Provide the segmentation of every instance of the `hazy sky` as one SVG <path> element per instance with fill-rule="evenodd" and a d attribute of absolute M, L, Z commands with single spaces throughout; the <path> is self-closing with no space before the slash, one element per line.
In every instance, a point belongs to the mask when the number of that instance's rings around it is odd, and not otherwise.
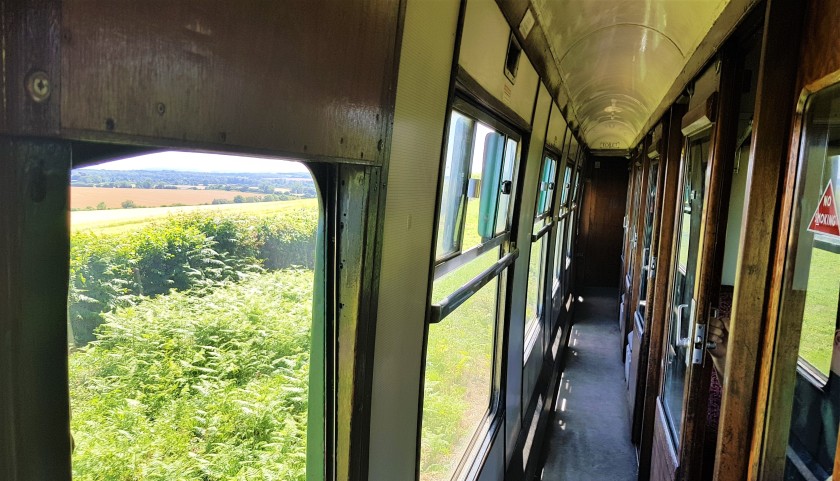
<path fill-rule="evenodd" d="M 143 155 L 99 164 L 85 168 L 111 170 L 164 170 L 198 172 L 256 173 L 309 172 L 301 163 L 276 159 L 271 159 L 214 154 L 170 151 Z"/>

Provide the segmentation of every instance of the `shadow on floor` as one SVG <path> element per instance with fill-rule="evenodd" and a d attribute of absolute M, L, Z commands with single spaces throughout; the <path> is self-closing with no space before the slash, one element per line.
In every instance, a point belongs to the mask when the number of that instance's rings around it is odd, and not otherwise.
<path fill-rule="evenodd" d="M 578 303 L 565 357 L 565 367 L 560 382 L 557 402 L 546 438 L 543 468 L 538 471 L 535 479 L 549 481 L 636 480 L 638 467 L 635 449 L 630 440 L 631 422 L 625 394 L 624 370 L 619 348 L 617 289 L 590 289 L 581 294 L 583 301 Z"/>

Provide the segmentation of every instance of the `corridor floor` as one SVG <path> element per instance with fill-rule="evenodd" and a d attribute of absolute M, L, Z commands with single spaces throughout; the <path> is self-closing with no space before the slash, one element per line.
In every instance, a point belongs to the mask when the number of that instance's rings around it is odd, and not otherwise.
<path fill-rule="evenodd" d="M 546 438 L 544 467 L 537 472 L 536 479 L 548 481 L 579 481 L 598 480 L 619 481 L 636 479 L 637 463 L 635 450 L 630 440 L 630 419 L 625 392 L 623 360 L 619 353 L 617 289 L 593 289 L 582 293 L 583 301 L 577 304 L 575 318 L 565 356 L 565 367 L 560 383 L 557 404 Z"/>

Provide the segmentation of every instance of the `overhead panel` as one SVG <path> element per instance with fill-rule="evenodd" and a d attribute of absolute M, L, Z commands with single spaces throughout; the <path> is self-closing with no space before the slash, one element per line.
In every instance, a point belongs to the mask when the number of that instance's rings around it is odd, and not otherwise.
<path fill-rule="evenodd" d="M 539 22 L 546 33 L 550 52 L 569 98 L 569 104 L 580 124 L 580 132 L 587 145 L 596 150 L 628 149 L 638 136 L 718 17 L 730 0 L 529 0 Z"/>
<path fill-rule="evenodd" d="M 559 152 L 562 152 L 563 145 L 567 128 L 567 123 L 556 103 L 552 103 L 551 111 L 546 142 L 546 144 L 554 148 Z"/>
<path fill-rule="evenodd" d="M 61 95 L 50 102 L 60 102 L 60 124 L 63 137 L 135 144 L 184 144 L 205 149 L 287 154 L 311 159 L 338 158 L 381 164 L 386 154 L 385 145 L 393 111 L 393 99 L 400 2 L 395 0 L 371 0 L 361 8 L 354 3 L 325 0 L 289 0 L 280 2 L 183 0 L 178 2 L 115 2 L 104 0 L 66 0 L 61 3 Z"/>
<path fill-rule="evenodd" d="M 459 59 L 459 65 L 489 93 L 509 107 L 530 125 L 539 80 L 539 76 L 523 51 L 513 72 L 506 75 L 505 69 L 511 34 L 511 29 L 497 4 L 491 0 L 472 0 L 467 2 Z"/>

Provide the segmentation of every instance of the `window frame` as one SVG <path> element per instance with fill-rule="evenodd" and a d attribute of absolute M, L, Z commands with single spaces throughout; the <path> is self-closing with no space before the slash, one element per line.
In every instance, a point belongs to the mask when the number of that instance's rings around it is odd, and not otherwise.
<path fill-rule="evenodd" d="M 445 134 L 440 165 L 434 231 L 432 279 L 430 285 L 426 327 L 424 334 L 421 396 L 417 437 L 418 469 L 422 462 L 421 451 L 423 431 L 422 426 L 425 400 L 426 362 L 430 325 L 445 321 L 447 315 L 452 312 L 493 280 L 497 281 L 496 312 L 492 366 L 493 366 L 490 402 L 483 419 L 472 434 L 453 474 L 453 480 L 474 471 L 474 465 L 482 459 L 481 452 L 489 448 L 489 436 L 501 429 L 504 421 L 504 393 L 503 389 L 505 328 L 508 317 L 508 269 L 513 266 L 520 252 L 514 245 L 516 202 L 519 194 L 518 183 L 524 148 L 525 134 L 490 111 L 483 108 L 457 90 L 447 111 Z M 512 139 L 517 146 L 513 161 L 509 199 L 504 230 L 486 241 L 464 251 L 461 243 L 457 251 L 437 259 L 437 239 L 443 203 L 444 175 L 451 121 L 453 111 L 493 128 L 504 136 L 503 156 L 507 156 L 507 145 Z M 446 274 L 466 265 L 483 254 L 494 249 L 499 249 L 499 258 L 496 263 L 437 303 L 431 301 L 434 282 Z M 503 171 L 507 159 L 503 157 L 500 167 Z M 462 242 L 464 225 L 459 233 Z"/>

